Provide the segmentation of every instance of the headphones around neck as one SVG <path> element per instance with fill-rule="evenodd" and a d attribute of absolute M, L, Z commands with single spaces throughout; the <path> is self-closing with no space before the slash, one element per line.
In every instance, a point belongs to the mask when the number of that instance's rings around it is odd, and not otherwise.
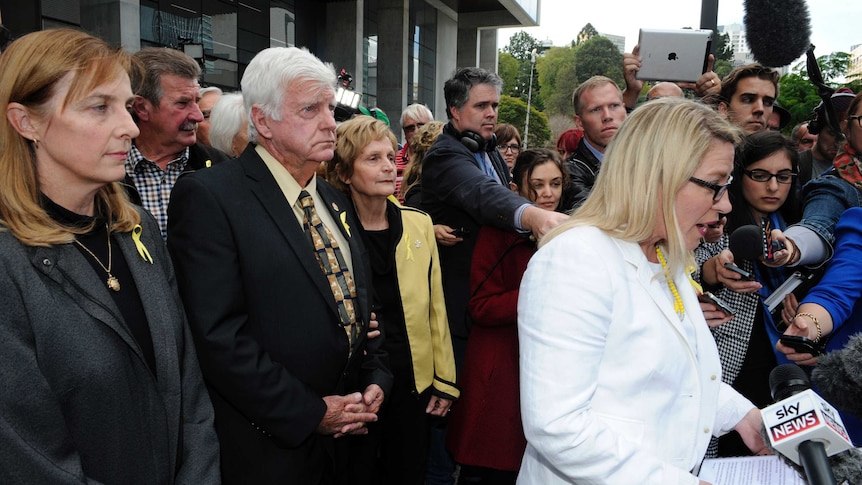
<path fill-rule="evenodd" d="M 467 149 L 476 154 L 477 153 L 482 151 L 489 152 L 496 148 L 497 141 L 496 139 L 496 135 L 492 135 L 491 139 L 486 140 L 479 134 L 470 130 L 466 130 L 455 135 Z"/>

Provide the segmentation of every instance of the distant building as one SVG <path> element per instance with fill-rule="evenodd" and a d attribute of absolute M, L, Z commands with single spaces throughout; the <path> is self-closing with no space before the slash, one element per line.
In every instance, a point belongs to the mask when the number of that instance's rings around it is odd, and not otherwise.
<path fill-rule="evenodd" d="M 362 94 L 362 104 L 381 108 L 395 118 L 410 103 L 425 103 L 441 118 L 446 111 L 441 87 L 457 67 L 478 66 L 497 71 L 497 29 L 504 27 L 526 27 L 538 25 L 541 0 L 493 0 L 471 1 L 435 0 L 3 0 L 3 23 L 17 36 L 34 31 L 63 27 L 83 30 L 131 52 L 150 46 L 178 48 L 197 58 L 204 68 L 203 83 L 236 91 L 245 68 L 254 55 L 264 48 L 279 46 L 303 46 L 322 59 L 333 64 L 337 72 L 344 68 L 353 76 L 355 91 Z"/>
<path fill-rule="evenodd" d="M 851 47 L 850 54 L 850 60 L 846 77 L 850 80 L 857 80 L 862 79 L 862 44 L 858 44 Z"/>
<path fill-rule="evenodd" d="M 600 33 L 599 35 L 603 36 L 612 42 L 618 49 L 621 54 L 625 53 L 625 36 L 614 35 L 612 34 Z"/>
<path fill-rule="evenodd" d="M 745 28 L 743 24 L 735 23 L 725 25 L 720 25 L 717 27 L 720 34 L 727 34 L 734 53 L 734 57 L 732 63 L 733 67 L 737 67 L 746 64 L 756 62 L 747 44 Z"/>

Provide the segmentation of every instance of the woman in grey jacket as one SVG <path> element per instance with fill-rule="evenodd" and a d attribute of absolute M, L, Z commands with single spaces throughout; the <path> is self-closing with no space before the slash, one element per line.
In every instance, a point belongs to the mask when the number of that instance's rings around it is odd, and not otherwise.
<path fill-rule="evenodd" d="M 213 427 L 213 416 L 175 284 L 173 270 L 155 221 L 148 213 L 129 203 L 117 180 L 123 179 L 125 157 L 138 130 L 128 111 L 133 98 L 129 79 L 130 57 L 95 38 L 73 30 L 52 30 L 29 34 L 14 42 L 0 58 L 0 104 L 7 119 L 0 129 L 0 383 L 0 483 L 107 483 L 126 484 L 219 483 L 218 446 Z"/>

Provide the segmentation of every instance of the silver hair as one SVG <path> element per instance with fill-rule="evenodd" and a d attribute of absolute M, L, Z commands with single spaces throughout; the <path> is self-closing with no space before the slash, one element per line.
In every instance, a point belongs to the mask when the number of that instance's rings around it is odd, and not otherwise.
<path fill-rule="evenodd" d="M 207 94 L 211 92 L 217 93 L 218 94 L 222 96 L 223 92 L 219 87 L 213 86 L 209 86 L 211 87 L 204 87 L 199 89 L 199 96 L 202 97 Z"/>
<path fill-rule="evenodd" d="M 407 106 L 403 111 L 400 118 L 400 124 L 403 128 L 407 117 L 411 118 L 415 120 L 425 119 L 429 122 L 434 119 L 433 114 L 429 108 L 423 104 L 415 103 Z"/>
<path fill-rule="evenodd" d="M 252 107 L 256 106 L 263 111 L 264 115 L 274 120 L 280 120 L 285 91 L 293 80 L 310 81 L 319 85 L 320 89 L 335 87 L 337 77 L 332 64 L 323 62 L 304 48 L 290 47 L 272 47 L 260 51 L 247 66 L 241 81 L 241 87 L 246 112 L 249 116 L 249 141 L 257 142 L 257 131 L 250 117 Z"/>
<path fill-rule="evenodd" d="M 232 146 L 234 137 L 243 129 L 243 124 L 248 116 L 243 104 L 243 95 L 240 93 L 229 93 L 221 96 L 215 104 L 212 109 L 210 117 L 210 128 L 209 137 L 211 146 L 227 154 L 232 154 Z"/>

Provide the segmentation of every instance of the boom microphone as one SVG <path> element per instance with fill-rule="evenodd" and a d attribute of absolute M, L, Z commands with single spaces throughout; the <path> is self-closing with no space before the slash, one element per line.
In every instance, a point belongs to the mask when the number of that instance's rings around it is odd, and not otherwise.
<path fill-rule="evenodd" d="M 844 348 L 830 352 L 818 358 L 818 363 L 812 373 L 812 379 L 823 397 L 848 413 L 862 419 L 862 334 L 857 334 L 849 339 Z"/>
<path fill-rule="evenodd" d="M 809 12 L 805 0 L 745 0 L 745 9 L 744 22 L 746 29 L 747 42 L 755 59 L 763 65 L 773 67 L 782 67 L 788 65 L 803 55 L 809 47 L 811 32 Z"/>
<path fill-rule="evenodd" d="M 772 396 L 777 402 L 761 411 L 763 420 L 771 446 L 781 454 L 797 464 L 802 464 L 809 485 L 835 485 L 836 482 L 827 457 L 851 448 L 852 444 L 837 411 L 828 403 L 811 390 L 808 378 L 804 371 L 795 364 L 782 364 L 771 371 L 769 379 Z"/>

